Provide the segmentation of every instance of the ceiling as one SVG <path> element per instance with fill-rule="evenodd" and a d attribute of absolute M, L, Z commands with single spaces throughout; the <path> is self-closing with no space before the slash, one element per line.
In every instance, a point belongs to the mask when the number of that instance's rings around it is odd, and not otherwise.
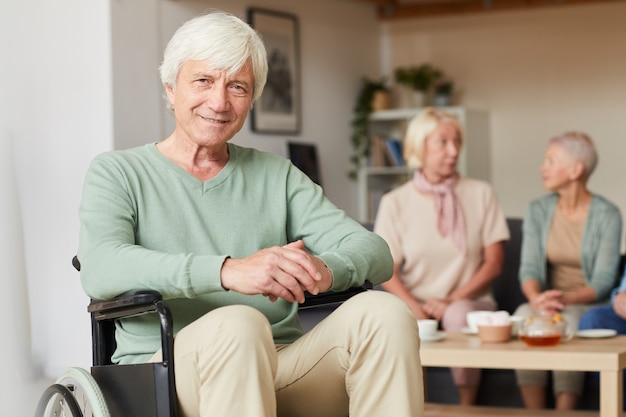
<path fill-rule="evenodd" d="M 512 10 L 518 10 L 541 7 L 562 7 L 570 5 L 593 4 L 622 1 L 626 0 L 356 0 L 361 2 L 368 3 L 377 8 L 380 20 L 386 20 L 406 18 L 421 18 L 445 15 L 458 15 L 493 11 Z"/>

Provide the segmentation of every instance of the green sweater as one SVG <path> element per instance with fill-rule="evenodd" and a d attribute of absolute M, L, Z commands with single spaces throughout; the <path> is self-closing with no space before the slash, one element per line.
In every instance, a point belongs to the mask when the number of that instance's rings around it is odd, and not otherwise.
<path fill-rule="evenodd" d="M 161 292 L 173 312 L 175 332 L 212 309 L 225 305 L 242 304 L 253 306 L 266 315 L 271 325 L 276 343 L 290 343 L 304 333 L 297 315 L 298 305 L 281 300 L 273 303 L 261 295 L 251 296 L 222 289 L 219 272 L 226 257 L 245 257 L 261 249 L 302 239 L 310 252 L 323 260 L 333 274 L 332 290 L 343 290 L 368 280 L 377 284 L 389 279 L 393 271 L 393 261 L 384 239 L 367 231 L 324 197 L 322 190 L 285 158 L 228 143 L 229 161 L 217 176 L 205 182 L 198 180 L 158 152 L 155 144 L 103 154 L 94 159 L 86 176 L 80 210 L 80 241 L 78 254 L 81 264 L 81 278 L 84 290 L 93 299 L 108 299 L 130 290 L 151 289 Z M 113 360 L 123 363 L 135 363 L 147 360 L 160 347 L 158 321 L 153 314 L 123 320 L 117 326 L 118 349 Z"/>
<path fill-rule="evenodd" d="M 594 289 L 598 302 L 607 299 L 611 290 L 616 285 L 620 255 L 622 223 L 620 211 L 615 205 L 598 195 L 593 195 L 586 221 L 581 244 L 581 266 L 586 284 Z M 521 282 L 532 279 L 537 280 L 542 290 L 548 289 L 546 250 L 546 245 L 558 199 L 557 194 L 550 194 L 531 201 L 527 210 L 523 224 L 523 237 L 521 255 L 520 273 L 519 277 Z"/>

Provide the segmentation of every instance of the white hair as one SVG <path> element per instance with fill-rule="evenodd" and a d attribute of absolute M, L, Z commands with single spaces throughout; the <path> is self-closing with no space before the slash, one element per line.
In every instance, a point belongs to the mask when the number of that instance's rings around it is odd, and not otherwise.
<path fill-rule="evenodd" d="M 227 71 L 229 75 L 237 72 L 249 62 L 251 66 L 254 80 L 253 102 L 260 97 L 266 83 L 268 68 L 266 49 L 258 33 L 244 21 L 234 15 L 216 10 L 193 18 L 184 23 L 175 33 L 165 49 L 163 61 L 159 69 L 162 82 L 164 86 L 175 87 L 178 74 L 183 63 L 190 60 L 205 61 L 214 69 Z"/>
<path fill-rule="evenodd" d="M 416 169 L 421 167 L 423 163 L 424 151 L 426 139 L 435 131 L 440 123 L 450 123 L 457 129 L 461 143 L 463 140 L 463 131 L 457 118 L 443 110 L 431 107 L 427 107 L 410 121 L 404 138 L 403 156 L 407 164 L 410 168 Z"/>
<path fill-rule="evenodd" d="M 598 156 L 592 139 L 586 133 L 575 131 L 569 131 L 556 136 L 550 139 L 549 144 L 555 144 L 559 146 L 571 157 L 576 161 L 582 163 L 585 172 L 584 173 L 585 178 L 589 178 L 596 166 L 598 161 Z"/>

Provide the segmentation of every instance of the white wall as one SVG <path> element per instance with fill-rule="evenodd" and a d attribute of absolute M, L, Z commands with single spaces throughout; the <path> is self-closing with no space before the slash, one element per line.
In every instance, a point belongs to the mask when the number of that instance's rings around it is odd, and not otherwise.
<path fill-rule="evenodd" d="M 15 158 L 24 228 L 26 261 L 30 292 L 34 359 L 37 366 L 55 372 L 59 369 L 53 363 L 89 360 L 89 339 L 68 340 L 67 335 L 77 332 L 89 336 L 89 321 L 85 308 L 88 301 L 82 292 L 77 274 L 69 263 L 77 248 L 77 209 L 85 170 L 90 159 L 98 152 L 110 148 L 112 133 L 109 31 L 108 10 L 104 3 L 65 0 L 63 4 L 35 1 L 14 4 L 7 11 L 7 23 L 2 25 L 3 35 L 16 47 L 11 58 L 4 61 L 3 69 L 7 74 L 4 79 L 8 88 L 8 107 L 1 113 L 7 116 L 5 124 L 15 140 Z M 68 329 L 61 334 L 59 327 Z"/>
<path fill-rule="evenodd" d="M 80 288 L 78 273 L 71 268 L 70 261 L 76 250 L 78 237 L 77 210 L 84 173 L 91 158 L 96 154 L 112 146 L 111 78 L 108 4 L 103 1 L 64 0 L 55 2 L 35 0 L 17 2 L 2 2 L 0 9 L 0 46 L 3 56 L 0 66 L 0 78 L 4 81 L 3 92 L 0 96 L 0 133 L 11 139 L 13 148 L 11 157 L 19 190 L 26 270 L 28 281 L 31 323 L 16 311 L 14 316 L 4 316 L 5 320 L 31 328 L 32 346 L 22 346 L 27 352 L 32 349 L 33 366 L 40 373 L 56 374 L 68 364 L 90 364 L 89 319 L 85 308 L 88 301 Z M 12 411 L 11 407 L 17 406 L 16 393 L 38 394 L 30 388 L 21 387 L 17 381 L 9 389 L 3 388 L 1 402 L 9 407 L 7 415 L 32 415 L 34 407 L 33 399 L 23 404 L 28 410 Z M 6 276 L 7 268 L 2 268 L 2 279 L 24 279 L 16 276 Z M 1 244 L 20 244 L 19 239 L 12 239 Z M 16 296 L 5 292 L 4 297 Z M 15 259 L 17 265 L 23 260 Z"/>
<path fill-rule="evenodd" d="M 392 22 L 388 26 L 390 67 L 430 62 L 447 72 L 462 90 L 459 104 L 488 110 L 491 114 L 492 170 L 493 183 L 507 215 L 522 216 L 529 200 L 543 193 L 538 171 L 548 138 L 564 131 L 574 129 L 586 131 L 595 139 L 601 161 L 590 182 L 591 189 L 604 195 L 618 204 L 626 215 L 626 196 L 621 175 L 626 148 L 623 136 L 626 129 L 626 54 L 622 52 L 626 37 L 626 2 L 544 8 L 522 11 Z"/>

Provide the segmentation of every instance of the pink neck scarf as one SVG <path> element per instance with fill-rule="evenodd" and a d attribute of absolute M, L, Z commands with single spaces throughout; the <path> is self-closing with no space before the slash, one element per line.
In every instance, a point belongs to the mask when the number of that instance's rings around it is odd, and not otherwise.
<path fill-rule="evenodd" d="M 414 182 L 418 190 L 424 193 L 428 193 L 432 195 L 434 200 L 437 217 L 437 224 L 438 230 L 442 237 L 446 237 L 450 233 L 454 244 L 462 254 L 466 254 L 466 243 L 464 219 L 461 207 L 454 192 L 454 189 L 458 181 L 458 174 L 438 184 L 433 184 L 428 181 L 421 170 L 416 170 L 414 176 Z"/>

